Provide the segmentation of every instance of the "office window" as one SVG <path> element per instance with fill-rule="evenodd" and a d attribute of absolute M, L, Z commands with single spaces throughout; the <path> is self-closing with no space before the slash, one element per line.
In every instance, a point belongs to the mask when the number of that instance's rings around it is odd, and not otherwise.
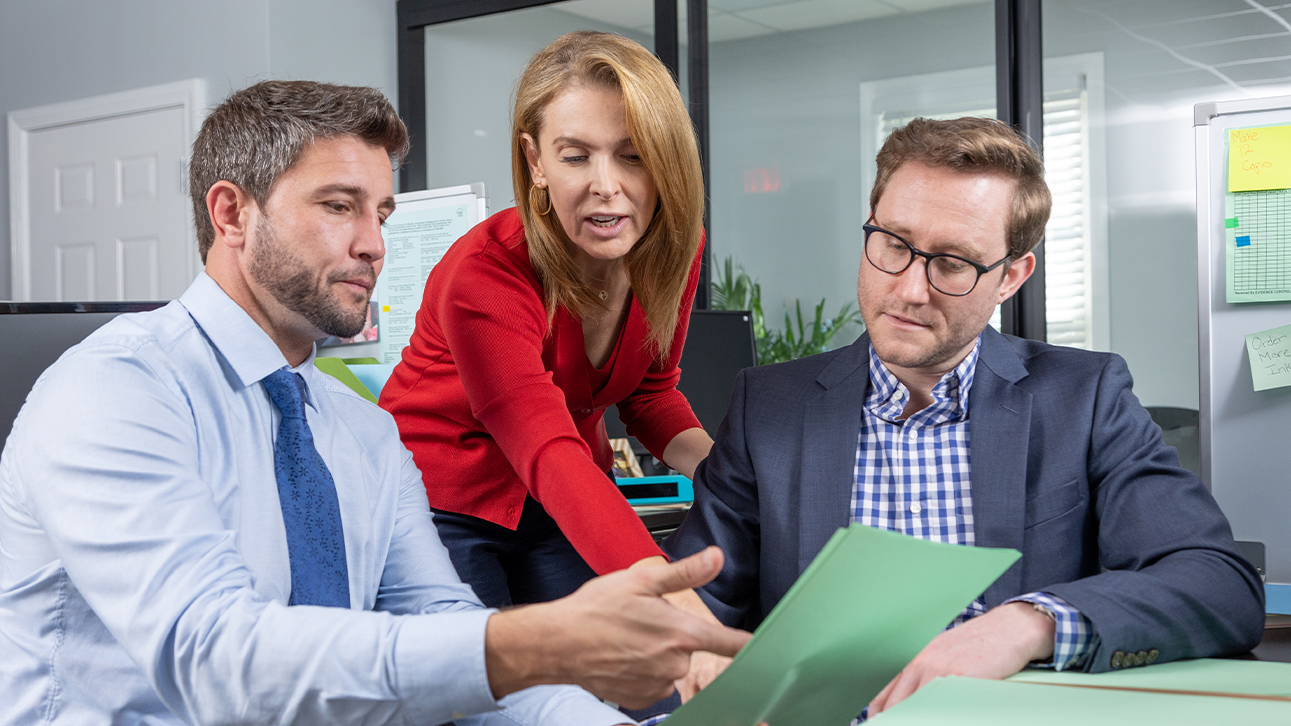
<path fill-rule="evenodd" d="M 1046 333 L 1050 343 L 1090 349 L 1106 349 L 1106 302 L 1095 294 L 1106 287 L 1106 225 L 1095 222 L 1094 183 L 1102 164 L 1101 144 L 1096 152 L 1090 117 L 1101 118 L 1101 59 L 1096 53 L 1047 61 L 1046 76 L 1066 81 L 1070 87 L 1046 92 L 1044 103 L 1044 151 L 1046 177 L 1054 202 L 1045 237 Z M 873 157 L 890 132 L 917 117 L 947 119 L 968 116 L 995 117 L 993 68 L 981 67 L 936 74 L 903 77 L 861 84 L 861 97 L 865 144 L 864 187 L 867 198 L 875 176 Z M 999 329 L 1000 316 L 998 308 L 990 323 Z"/>

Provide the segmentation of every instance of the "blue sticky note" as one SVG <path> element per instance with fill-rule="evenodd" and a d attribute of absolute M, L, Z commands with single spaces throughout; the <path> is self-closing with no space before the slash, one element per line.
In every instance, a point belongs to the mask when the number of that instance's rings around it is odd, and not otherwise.
<path fill-rule="evenodd" d="M 1251 243 L 1251 239 L 1249 235 L 1245 236 L 1236 236 L 1236 246 L 1238 247 L 1249 246 Z"/>

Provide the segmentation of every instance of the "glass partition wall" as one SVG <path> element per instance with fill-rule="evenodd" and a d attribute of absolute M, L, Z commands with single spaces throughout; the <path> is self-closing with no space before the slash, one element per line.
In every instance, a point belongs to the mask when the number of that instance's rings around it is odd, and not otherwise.
<path fill-rule="evenodd" d="M 697 122 L 710 185 L 709 256 L 715 270 L 729 257 L 761 283 L 763 309 L 774 326 L 800 300 L 808 317 L 823 297 L 827 316 L 853 300 L 875 153 L 890 130 L 916 116 L 947 117 L 972 114 L 1007 118 L 1041 137 L 1055 207 L 1044 244 L 1045 270 L 1029 285 L 1041 304 L 1025 315 L 1012 308 L 1001 329 L 1062 344 L 1117 351 L 1142 375 L 1138 392 L 1147 404 L 1196 407 L 1196 283 L 1193 229 L 1191 107 L 1196 102 L 1291 93 L 1291 4 L 1233 0 L 585 0 L 551 3 L 540 0 L 399 0 L 401 109 L 413 130 L 416 157 L 402 179 L 405 190 L 485 180 L 493 211 L 511 205 L 507 135 L 509 95 L 527 57 L 558 34 L 581 27 L 621 32 L 653 49 L 677 72 Z M 833 341 L 840 345 L 861 332 L 856 324 Z"/>
<path fill-rule="evenodd" d="M 425 105 L 425 134 L 415 153 L 425 156 L 426 189 L 485 181 L 490 212 L 514 206 L 511 170 L 510 117 L 515 86 L 529 58 L 559 36 L 575 30 L 602 30 L 624 35 L 653 50 L 654 0 L 575 0 L 424 26 Z"/>
<path fill-rule="evenodd" d="M 709 0 L 709 72 L 711 107 L 711 202 L 714 268 L 719 271 L 729 257 L 759 282 L 768 326 L 782 327 L 785 311 L 794 313 L 799 302 L 807 319 L 823 297 L 826 317 L 837 313 L 844 304 L 856 305 L 856 285 L 877 149 L 898 118 L 995 114 L 994 11 L 990 1 L 926 0 L 919 2 L 767 2 L 763 0 Z M 858 322 L 840 331 L 832 345 L 847 343 L 862 332 Z"/>
<path fill-rule="evenodd" d="M 1194 103 L 1291 94 L 1291 4 L 1232 0 L 1043 0 L 1043 47 L 1045 59 L 1046 155 L 1051 175 L 1057 166 L 1050 140 L 1050 104 L 1079 99 L 1078 121 L 1092 167 L 1084 197 L 1088 208 L 1078 220 L 1092 228 L 1093 271 L 1105 275 L 1105 287 L 1093 286 L 1093 305 L 1106 305 L 1107 342 L 1098 344 L 1123 355 L 1136 375 L 1135 391 L 1145 405 L 1198 408 L 1196 221 L 1193 114 Z M 1047 244 L 1050 261 L 1069 252 L 1079 224 L 1066 224 L 1061 241 L 1051 223 Z M 1073 177 L 1053 186 L 1056 199 L 1069 199 L 1079 193 Z M 1055 64 L 1067 64 L 1066 73 L 1048 73 Z M 1049 299 L 1053 301 L 1054 277 L 1050 269 Z"/>

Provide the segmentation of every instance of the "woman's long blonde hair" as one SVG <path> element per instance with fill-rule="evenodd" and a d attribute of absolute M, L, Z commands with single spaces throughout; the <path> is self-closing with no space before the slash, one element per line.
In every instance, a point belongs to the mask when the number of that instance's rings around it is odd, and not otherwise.
<path fill-rule="evenodd" d="M 677 324 L 680 305 L 701 239 L 704 198 L 702 175 L 694 130 L 674 80 L 660 61 L 640 45 L 619 35 L 581 30 L 560 37 L 531 59 L 517 87 L 512 126 L 512 160 L 515 201 L 526 232 L 530 257 L 544 289 L 544 301 L 549 323 L 561 304 L 578 316 L 602 302 L 581 282 L 569 248 L 570 242 L 555 214 L 537 214 L 531 194 L 541 197 L 538 204 L 550 201 L 545 190 L 534 192 L 522 135 L 528 133 L 537 143 L 546 106 L 561 92 L 580 85 L 617 90 L 622 94 L 629 137 L 658 190 L 659 205 L 645 233 L 623 259 L 632 289 L 645 312 L 649 330 L 647 342 L 661 360 L 668 355 Z"/>

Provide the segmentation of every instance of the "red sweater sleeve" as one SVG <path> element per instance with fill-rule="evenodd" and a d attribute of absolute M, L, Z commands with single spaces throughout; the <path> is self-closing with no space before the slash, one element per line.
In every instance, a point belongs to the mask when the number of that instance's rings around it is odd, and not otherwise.
<path fill-rule="evenodd" d="M 637 389 L 617 405 L 628 434 L 636 438 L 658 459 L 663 460 L 663 451 L 675 436 L 688 429 L 702 427 L 687 400 L 676 388 L 680 375 L 679 364 L 687 334 L 688 324 L 700 275 L 704 242 L 702 241 L 689 273 L 687 287 L 680 306 L 678 320 L 667 359 L 662 361 L 656 359 L 650 366 Z"/>
<path fill-rule="evenodd" d="M 542 302 L 531 282 L 483 252 L 464 260 L 439 299 L 439 319 L 474 417 L 483 424 L 532 496 L 541 503 L 586 562 L 599 574 L 619 570 L 643 558 L 662 554 L 639 518 L 606 475 L 593 461 L 591 451 L 578 433 L 566 404 L 565 396 L 543 363 L 543 345 L 548 326 Z"/>

